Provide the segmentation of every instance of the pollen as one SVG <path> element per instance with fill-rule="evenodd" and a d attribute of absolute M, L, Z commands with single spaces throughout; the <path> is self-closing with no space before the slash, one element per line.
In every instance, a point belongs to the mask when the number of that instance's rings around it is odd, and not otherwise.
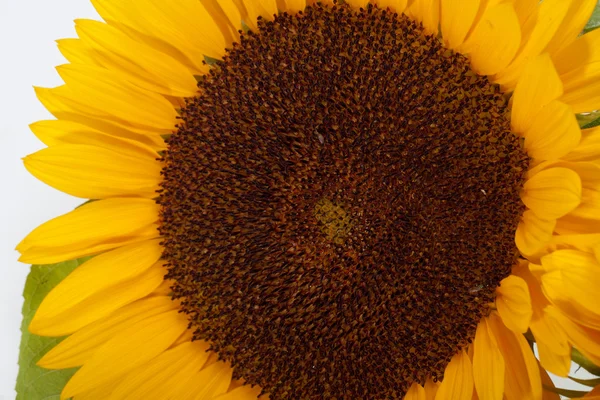
<path fill-rule="evenodd" d="M 174 297 L 180 300 L 195 338 L 210 341 L 212 350 L 234 367 L 234 377 L 261 388 L 273 399 L 371 399 L 402 398 L 412 383 L 441 379 L 449 360 L 472 341 L 479 320 L 488 313 L 497 286 L 510 272 L 518 256 L 513 236 L 524 207 L 519 199 L 529 162 L 521 140 L 510 131 L 508 102 L 498 87 L 471 71 L 468 59 L 449 50 L 406 17 L 372 6 L 357 11 L 344 4 L 329 6 L 316 4 L 295 15 L 281 13 L 271 21 L 259 20 L 257 30 L 241 34 L 241 40 L 199 80 L 199 95 L 187 100 L 176 132 L 170 138 L 164 155 L 160 229 Z"/>

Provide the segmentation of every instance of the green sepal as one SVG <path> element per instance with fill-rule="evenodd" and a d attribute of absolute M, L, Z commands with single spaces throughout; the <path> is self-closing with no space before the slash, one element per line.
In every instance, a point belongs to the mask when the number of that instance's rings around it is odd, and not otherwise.
<path fill-rule="evenodd" d="M 584 28 L 583 32 L 586 33 L 600 27 L 600 1 L 599 1 L 594 10 L 590 19 L 587 24 Z"/>
<path fill-rule="evenodd" d="M 585 386 L 592 387 L 592 388 L 598 386 L 596 385 L 600 385 L 600 378 L 590 379 L 581 379 L 569 376 L 568 378 L 572 380 L 573 381 Z"/>
<path fill-rule="evenodd" d="M 594 364 L 584 356 L 581 352 L 574 348 L 573 347 L 571 354 L 571 358 L 573 362 L 574 362 L 592 374 L 600 377 L 600 367 Z"/>
<path fill-rule="evenodd" d="M 27 278 L 23 294 L 24 302 L 22 310 L 23 318 L 21 328 L 22 333 L 19 360 L 19 371 L 16 386 L 17 400 L 59 400 L 61 392 L 66 383 L 78 368 L 62 370 L 47 370 L 36 365 L 43 355 L 65 338 L 52 338 L 35 335 L 28 331 L 28 327 L 35 313 L 45 296 L 73 270 L 90 257 L 80 259 L 49 265 L 33 265 Z"/>
<path fill-rule="evenodd" d="M 581 398 L 590 392 L 573 390 L 553 387 L 543 384 L 543 389 L 569 398 L 572 399 L 576 399 Z"/>
<path fill-rule="evenodd" d="M 579 126 L 583 129 L 593 128 L 594 127 L 600 125 L 600 112 L 590 112 L 592 113 L 578 114 L 576 115 Z"/>

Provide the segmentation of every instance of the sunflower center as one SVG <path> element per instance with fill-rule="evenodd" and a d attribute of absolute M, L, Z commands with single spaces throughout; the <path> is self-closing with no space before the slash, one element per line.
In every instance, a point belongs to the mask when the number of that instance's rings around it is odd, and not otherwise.
<path fill-rule="evenodd" d="M 259 21 L 259 31 L 247 33 L 199 83 L 199 96 L 188 100 L 181 113 L 182 123 L 168 141 L 160 200 L 164 245 L 175 297 L 182 299 L 182 311 L 188 314 L 195 338 L 210 341 L 213 350 L 234 366 L 235 376 L 262 387 L 274 399 L 366 399 L 401 398 L 412 383 L 441 378 L 449 359 L 471 341 L 480 318 L 488 313 L 498 283 L 509 274 L 517 256 L 513 235 L 523 208 L 519 195 L 529 162 L 519 139 L 510 132 L 508 104 L 498 88 L 471 71 L 467 59 L 445 48 L 408 18 L 371 6 L 358 12 L 345 5 L 315 5 L 296 15 L 280 14 L 271 22 Z"/>

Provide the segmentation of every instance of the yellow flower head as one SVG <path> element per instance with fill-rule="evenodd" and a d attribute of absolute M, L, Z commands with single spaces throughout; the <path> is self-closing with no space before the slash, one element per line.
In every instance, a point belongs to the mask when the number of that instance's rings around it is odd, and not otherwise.
<path fill-rule="evenodd" d="M 65 84 L 52 89 L 36 88 L 39 99 L 57 119 L 33 123 L 32 130 L 48 147 L 25 158 L 25 167 L 37 178 L 66 193 L 94 201 L 38 227 L 18 245 L 23 263 L 52 263 L 93 255 L 46 296 L 29 327 L 33 334 L 68 337 L 39 360 L 48 369 L 80 368 L 63 389 L 62 399 L 330 399 L 541 400 L 548 371 L 564 377 L 569 372 L 572 346 L 592 362 L 600 365 L 600 209 L 600 129 L 580 129 L 575 114 L 600 110 L 600 29 L 578 37 L 596 4 L 596 0 L 397 0 L 321 2 L 298 0 L 91 0 L 105 22 L 76 20 L 77 39 L 59 40 L 59 48 L 70 63 L 57 68 Z M 536 341 L 539 361 L 530 348 Z"/>

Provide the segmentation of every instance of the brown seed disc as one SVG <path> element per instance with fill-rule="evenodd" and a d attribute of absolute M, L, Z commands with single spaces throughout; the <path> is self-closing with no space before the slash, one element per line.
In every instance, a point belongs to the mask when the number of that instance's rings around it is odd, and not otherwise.
<path fill-rule="evenodd" d="M 519 195 L 529 163 L 519 138 L 510 133 L 508 103 L 497 87 L 471 71 L 467 59 L 445 48 L 406 17 L 373 7 L 358 11 L 344 5 L 329 6 L 315 5 L 296 15 L 281 14 L 272 22 L 260 21 L 257 33 L 248 32 L 199 83 L 200 95 L 187 101 L 178 130 L 168 141 L 160 199 L 164 246 L 175 297 L 182 299 L 182 311 L 188 314 L 195 337 L 212 342 L 212 349 L 234 366 L 235 376 L 262 387 L 274 399 L 370 399 L 401 398 L 414 380 L 423 383 L 428 376 L 440 380 L 450 358 L 471 341 L 480 318 L 487 314 L 499 282 L 508 275 L 517 255 L 513 236 L 523 208 Z"/>

